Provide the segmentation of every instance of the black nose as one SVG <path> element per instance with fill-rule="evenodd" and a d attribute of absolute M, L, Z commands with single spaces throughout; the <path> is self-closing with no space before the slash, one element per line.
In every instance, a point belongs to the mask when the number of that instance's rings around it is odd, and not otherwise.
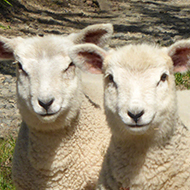
<path fill-rule="evenodd" d="M 144 110 L 142 110 L 142 111 L 136 114 L 131 113 L 133 112 L 128 111 L 128 115 L 136 122 L 134 123 L 137 123 L 140 117 L 144 114 Z"/>
<path fill-rule="evenodd" d="M 47 112 L 50 106 L 51 106 L 54 101 L 54 98 L 53 98 L 49 100 L 42 100 L 38 99 L 39 105 L 43 107 Z"/>

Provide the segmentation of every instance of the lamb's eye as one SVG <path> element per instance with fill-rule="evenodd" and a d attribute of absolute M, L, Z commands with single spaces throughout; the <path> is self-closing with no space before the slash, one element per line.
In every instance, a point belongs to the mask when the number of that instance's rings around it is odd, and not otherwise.
<path fill-rule="evenodd" d="M 165 82 L 168 76 L 166 73 L 163 73 L 160 79 L 160 80 L 164 82 L 164 80 Z"/>
<path fill-rule="evenodd" d="M 69 65 L 69 67 L 74 66 L 75 66 L 73 62 L 72 61 Z"/>
<path fill-rule="evenodd" d="M 23 70 L 22 66 L 20 62 L 18 62 L 18 68 L 19 70 Z"/>
<path fill-rule="evenodd" d="M 19 62 L 17 62 L 18 66 L 18 69 L 23 73 L 26 75 L 29 75 L 27 73 L 23 68 L 21 63 Z"/>
<path fill-rule="evenodd" d="M 106 77 L 106 82 L 107 80 L 108 84 L 110 84 L 115 87 L 117 88 L 117 84 L 115 83 L 114 78 L 112 74 L 108 74 Z"/>
<path fill-rule="evenodd" d="M 75 66 L 73 62 L 71 62 L 68 67 L 63 71 L 66 72 L 69 70 L 71 69 L 69 68 L 75 68 Z"/>
<path fill-rule="evenodd" d="M 108 76 L 109 82 L 114 82 L 113 75 L 109 74 Z"/>

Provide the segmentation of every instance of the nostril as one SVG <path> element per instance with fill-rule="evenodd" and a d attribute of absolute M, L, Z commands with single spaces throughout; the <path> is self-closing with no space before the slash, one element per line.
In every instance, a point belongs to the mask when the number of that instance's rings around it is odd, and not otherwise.
<path fill-rule="evenodd" d="M 128 115 L 137 123 L 140 117 L 144 114 L 144 110 L 142 110 L 142 111 L 136 114 L 131 113 L 133 112 L 128 111 Z"/>
<path fill-rule="evenodd" d="M 135 115 L 138 117 L 138 118 L 142 116 L 144 114 L 144 110 L 143 110 L 139 113 Z"/>
<path fill-rule="evenodd" d="M 39 105 L 45 109 L 47 111 L 54 101 L 54 98 L 53 98 L 49 100 L 42 100 L 38 99 Z"/>

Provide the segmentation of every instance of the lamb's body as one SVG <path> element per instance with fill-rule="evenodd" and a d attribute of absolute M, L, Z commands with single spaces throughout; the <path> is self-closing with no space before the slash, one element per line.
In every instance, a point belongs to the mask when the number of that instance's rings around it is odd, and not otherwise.
<path fill-rule="evenodd" d="M 178 104 L 178 107 L 179 115 L 183 123 L 190 129 L 190 90 L 183 90 L 181 91 L 177 91 L 177 95 L 178 101 L 177 100 Z"/>
<path fill-rule="evenodd" d="M 187 190 L 190 188 L 190 166 L 189 162 L 190 158 L 190 149 L 189 151 L 190 143 L 190 135 L 188 130 L 179 122 L 177 127 L 172 136 L 165 144 L 156 145 L 147 140 L 137 139 L 139 144 L 135 144 L 135 142 L 125 141 L 121 142 L 113 138 L 110 145 L 104 162 L 99 181 L 99 187 L 96 189 L 107 190 L 116 190 L 120 189 L 141 190 L 143 189 L 166 190 L 182 189 Z"/>
<path fill-rule="evenodd" d="M 14 183 L 18 190 L 81 190 L 91 190 L 95 186 L 101 166 L 102 160 L 109 141 L 110 135 L 109 129 L 105 127 L 106 123 L 102 104 L 103 94 L 95 99 L 91 96 L 92 92 L 88 91 L 88 86 L 92 88 L 96 81 L 91 81 L 88 85 L 81 81 L 81 72 L 72 62 L 68 54 L 68 49 L 74 45 L 80 43 L 91 42 L 103 47 L 113 32 L 112 25 L 108 24 L 101 24 L 88 27 L 78 33 L 68 35 L 68 36 L 50 36 L 26 38 L 27 39 L 19 38 L 8 39 L 0 36 L 0 59 L 15 59 L 17 66 L 17 104 L 23 120 L 17 141 L 13 158 L 13 166 L 12 170 Z M 95 87 L 94 91 L 99 90 Z"/>
<path fill-rule="evenodd" d="M 104 160 L 98 183 L 97 190 L 117 190 L 121 189 L 132 190 L 159 190 L 190 189 L 190 133 L 187 127 L 184 126 L 179 118 L 177 108 L 177 101 L 173 71 L 186 71 L 189 66 L 190 41 L 181 41 L 168 48 L 164 48 L 143 44 L 125 46 L 111 52 L 106 52 L 94 45 L 80 45 L 73 47 L 70 53 L 71 58 L 78 66 L 91 72 L 95 72 L 88 65 L 93 66 L 97 73 L 103 70 L 104 76 L 104 88 L 105 94 L 104 99 L 105 111 L 107 118 L 108 124 L 112 132 L 111 141 Z"/>
<path fill-rule="evenodd" d="M 79 112 L 78 118 L 73 125 L 67 128 L 49 132 L 41 132 L 29 130 L 25 123 L 22 124 L 17 142 L 14 158 L 13 169 L 13 173 L 14 179 L 17 185 L 18 189 L 24 189 L 30 185 L 29 189 L 50 189 L 54 190 L 59 189 L 61 190 L 86 189 L 92 190 L 97 179 L 102 162 L 103 156 L 105 152 L 109 136 L 106 135 L 106 130 L 101 126 L 105 125 L 105 119 L 102 108 L 95 108 L 83 94 L 83 99 L 80 114 Z"/>

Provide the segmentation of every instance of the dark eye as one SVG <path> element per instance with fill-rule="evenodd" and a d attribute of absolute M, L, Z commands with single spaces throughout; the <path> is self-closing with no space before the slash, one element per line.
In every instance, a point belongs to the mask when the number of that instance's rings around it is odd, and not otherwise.
<path fill-rule="evenodd" d="M 113 86 L 117 88 L 117 84 L 115 83 L 114 78 L 112 74 L 108 74 L 106 78 L 108 84 L 112 84 Z"/>
<path fill-rule="evenodd" d="M 109 74 L 108 76 L 109 82 L 114 82 L 113 75 Z"/>
<path fill-rule="evenodd" d="M 19 70 L 26 75 L 29 75 L 27 73 L 23 68 L 21 63 L 20 62 L 16 63 L 18 64 L 18 70 Z"/>
<path fill-rule="evenodd" d="M 74 66 L 75 66 L 73 62 L 72 61 L 69 65 L 69 67 Z"/>
<path fill-rule="evenodd" d="M 22 66 L 20 62 L 18 62 L 18 68 L 19 70 L 23 70 Z"/>
<path fill-rule="evenodd" d="M 66 71 L 70 70 L 70 68 L 75 68 L 75 66 L 73 62 L 71 62 L 67 68 L 67 69 L 64 70 L 64 72 L 68 72 Z"/>
<path fill-rule="evenodd" d="M 165 82 L 168 76 L 166 73 L 163 73 L 160 79 L 160 80 L 164 82 L 164 80 Z"/>

